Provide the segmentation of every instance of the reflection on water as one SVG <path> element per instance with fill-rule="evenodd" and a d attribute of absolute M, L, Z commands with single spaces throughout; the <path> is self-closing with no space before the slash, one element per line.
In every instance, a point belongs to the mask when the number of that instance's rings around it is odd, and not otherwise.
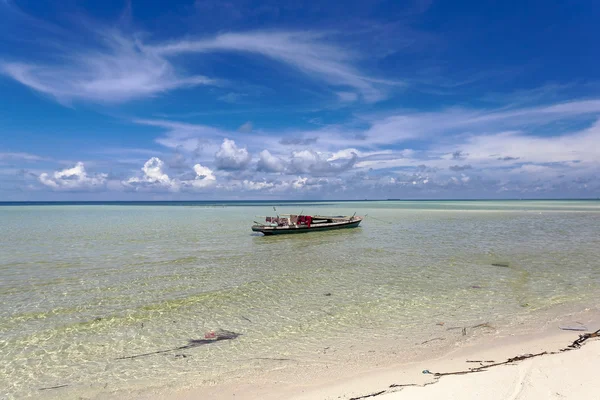
<path fill-rule="evenodd" d="M 249 373 L 261 357 L 293 358 L 310 364 L 312 354 L 326 343 L 335 343 L 340 349 L 330 362 L 347 362 L 344 351 L 363 341 L 391 340 L 412 345 L 412 338 L 435 329 L 435 321 L 445 320 L 461 326 L 489 321 L 506 326 L 520 322 L 553 305 L 599 298 L 600 202 L 384 202 L 301 204 L 307 214 L 369 214 L 360 228 L 298 235 L 257 236 L 249 230 L 256 213 L 271 213 L 271 205 L 214 207 L 126 206 L 56 206 L 0 207 L 0 244 L 0 388 L 0 397 L 39 396 L 39 389 L 69 383 L 69 388 L 57 395 L 91 393 L 143 385 L 158 386 L 195 380 L 208 382 Z M 239 338 L 193 349 L 130 360 L 116 358 L 179 347 L 219 328 L 241 333 Z M 278 212 L 298 212 L 297 206 L 279 205 Z M 271 364 L 260 365 L 261 369 L 276 368 Z"/>

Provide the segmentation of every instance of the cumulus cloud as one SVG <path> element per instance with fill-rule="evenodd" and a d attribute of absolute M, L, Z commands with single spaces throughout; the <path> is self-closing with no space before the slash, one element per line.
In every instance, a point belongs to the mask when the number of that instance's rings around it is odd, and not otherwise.
<path fill-rule="evenodd" d="M 181 184 L 186 187 L 196 188 L 197 189 L 209 187 L 213 186 L 216 182 L 216 177 L 211 169 L 200 164 L 195 164 L 193 168 L 197 176 L 192 180 L 181 181 Z"/>
<path fill-rule="evenodd" d="M 288 167 L 291 173 L 309 174 L 317 176 L 339 173 L 343 172 L 353 167 L 356 163 L 358 156 L 354 152 L 351 158 L 343 161 L 344 162 L 328 161 L 326 156 L 313 150 L 293 151 Z"/>
<path fill-rule="evenodd" d="M 251 156 L 246 148 L 238 148 L 233 140 L 225 139 L 224 140 L 219 150 L 215 155 L 215 161 L 217 168 L 224 170 L 238 170 L 245 169 L 251 161 Z"/>
<path fill-rule="evenodd" d="M 149 187 L 147 186 L 163 187 L 169 189 L 178 190 L 178 186 L 163 170 L 164 166 L 164 162 L 157 157 L 152 157 L 146 162 L 142 168 L 143 173 L 144 173 L 142 177 L 133 177 L 124 182 L 127 185 L 135 187 Z"/>
<path fill-rule="evenodd" d="M 271 182 L 261 181 L 256 181 L 244 180 L 242 183 L 243 189 L 251 191 L 261 191 L 275 188 L 275 184 Z"/>
<path fill-rule="evenodd" d="M 42 184 L 55 190 L 85 190 L 100 189 L 105 186 L 107 179 L 107 174 L 102 173 L 89 176 L 82 162 L 77 162 L 74 167 L 57 171 L 52 174 L 42 173 L 39 176 L 39 180 Z"/>
<path fill-rule="evenodd" d="M 154 189 L 165 190 L 176 192 L 186 188 L 204 188 L 214 185 L 216 181 L 216 177 L 211 169 L 200 164 L 196 164 L 193 168 L 196 175 L 194 179 L 182 180 L 176 178 L 172 178 L 164 171 L 165 165 L 163 161 L 157 157 L 152 157 L 146 162 L 142 168 L 143 175 L 140 177 L 132 177 L 127 180 L 122 182 L 125 187 L 132 188 L 136 190 L 150 190 Z"/>
<path fill-rule="evenodd" d="M 259 160 L 257 164 L 257 170 L 267 172 L 283 172 L 286 167 L 285 161 L 280 158 L 273 155 L 266 149 L 259 154 Z"/>
<path fill-rule="evenodd" d="M 195 179 L 198 180 L 203 180 L 212 181 L 216 180 L 216 179 L 213 172 L 210 168 L 203 166 L 200 164 L 196 164 L 193 168 L 197 175 Z"/>

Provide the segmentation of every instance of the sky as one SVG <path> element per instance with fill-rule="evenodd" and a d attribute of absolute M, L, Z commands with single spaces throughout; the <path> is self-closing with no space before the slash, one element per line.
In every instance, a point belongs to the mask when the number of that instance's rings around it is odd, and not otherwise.
<path fill-rule="evenodd" d="M 600 198 L 600 56 L 596 43 L 600 33 L 600 8 L 594 0 L 573 2 L 541 1 L 346 1 L 204 0 L 168 1 L 0 0 L 0 201 L 335 199 L 431 199 Z"/>

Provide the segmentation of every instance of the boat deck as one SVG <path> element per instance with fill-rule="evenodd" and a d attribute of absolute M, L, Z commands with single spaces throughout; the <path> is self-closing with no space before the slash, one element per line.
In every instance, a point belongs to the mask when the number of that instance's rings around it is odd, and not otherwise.
<path fill-rule="evenodd" d="M 266 235 L 301 233 L 317 231 L 322 231 L 358 227 L 363 218 L 355 217 L 350 218 L 346 217 L 332 217 L 314 216 L 310 226 L 304 225 L 288 225 L 282 226 L 256 225 L 252 225 L 252 231 L 260 232 Z"/>

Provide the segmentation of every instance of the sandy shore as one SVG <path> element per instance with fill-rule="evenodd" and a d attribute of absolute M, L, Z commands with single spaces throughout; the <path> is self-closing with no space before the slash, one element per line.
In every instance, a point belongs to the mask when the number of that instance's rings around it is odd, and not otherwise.
<path fill-rule="evenodd" d="M 472 347 L 462 349 L 436 360 L 426 360 L 391 371 L 384 371 L 333 386 L 321 388 L 288 398 L 297 400 L 372 398 L 387 400 L 446 399 L 488 399 L 492 400 L 523 399 L 600 399 L 600 381 L 597 377 L 597 369 L 600 364 L 600 339 L 589 339 L 580 349 L 534 357 L 504 365 L 497 366 L 475 373 L 437 377 L 431 374 L 423 374 L 423 370 L 440 373 L 466 371 L 470 368 L 486 365 L 485 361 L 503 362 L 515 356 L 559 351 L 578 337 L 578 332 L 560 332 L 539 337 L 528 335 L 499 339 L 491 343 L 482 343 Z M 466 361 L 484 361 L 483 363 Z M 415 385 L 404 387 L 400 385 Z"/>
<path fill-rule="evenodd" d="M 339 379 L 332 378 L 331 374 L 321 379 L 315 377 L 308 383 L 299 372 L 298 379 L 278 379 L 277 375 L 266 377 L 259 382 L 231 383 L 173 392 L 164 398 L 182 400 L 202 398 L 221 399 L 266 399 L 319 400 L 380 399 L 384 400 L 425 399 L 566 399 L 600 399 L 600 381 L 597 377 L 597 369 L 600 364 L 600 339 L 594 338 L 587 340 L 582 347 L 576 350 L 560 352 L 585 332 L 559 329 L 562 327 L 586 327 L 588 332 L 600 329 L 600 313 L 596 310 L 588 310 L 574 315 L 566 315 L 526 334 L 508 334 L 487 336 L 435 358 L 430 356 L 415 362 L 383 367 L 353 374 L 347 370 L 339 370 Z M 544 352 L 552 353 L 504 365 L 495 366 L 480 372 L 436 377 L 435 373 L 466 371 L 470 368 L 486 365 L 486 361 L 502 362 L 517 356 Z M 431 374 L 423 373 L 427 369 Z"/>

